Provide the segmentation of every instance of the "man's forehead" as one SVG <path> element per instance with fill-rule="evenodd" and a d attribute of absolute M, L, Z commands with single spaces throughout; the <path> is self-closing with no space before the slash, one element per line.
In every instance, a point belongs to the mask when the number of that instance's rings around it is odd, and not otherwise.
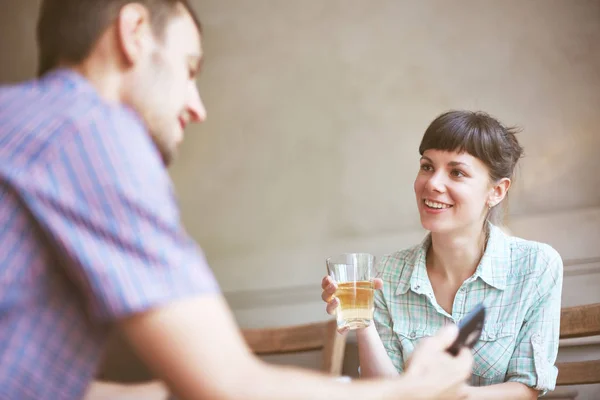
<path fill-rule="evenodd" d="M 179 13 L 172 18 L 167 27 L 165 32 L 166 40 L 170 45 L 175 45 L 181 48 L 191 56 L 202 58 L 202 50 L 201 35 L 198 27 L 189 12 L 183 8 L 183 6 Z"/>

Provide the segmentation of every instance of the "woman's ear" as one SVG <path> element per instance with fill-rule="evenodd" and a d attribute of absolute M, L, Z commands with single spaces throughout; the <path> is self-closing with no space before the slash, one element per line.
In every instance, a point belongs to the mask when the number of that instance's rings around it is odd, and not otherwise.
<path fill-rule="evenodd" d="M 493 185 L 488 199 L 488 207 L 491 208 L 495 206 L 501 202 L 506 196 L 511 184 L 511 180 L 508 178 L 502 178 Z"/>

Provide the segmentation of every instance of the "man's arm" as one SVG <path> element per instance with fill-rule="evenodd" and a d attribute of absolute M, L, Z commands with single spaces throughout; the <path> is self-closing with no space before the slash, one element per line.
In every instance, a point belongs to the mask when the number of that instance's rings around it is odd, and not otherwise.
<path fill-rule="evenodd" d="M 254 357 L 244 341 L 228 307 L 219 295 L 206 295 L 187 300 L 179 301 L 166 306 L 131 317 L 120 323 L 125 334 L 141 357 L 149 366 L 173 391 L 181 399 L 307 399 L 345 399 L 353 395 L 363 399 L 374 398 L 385 398 L 390 391 L 390 383 L 376 384 L 348 385 L 311 372 L 271 366 Z"/>
<path fill-rule="evenodd" d="M 453 339 L 455 332 L 448 333 L 432 342 L 416 358 L 414 372 L 392 380 L 365 380 L 355 383 L 336 382 L 332 377 L 289 367 L 270 366 L 255 357 L 245 343 L 228 307 L 221 296 L 212 294 L 179 301 L 122 320 L 119 324 L 134 348 L 159 378 L 163 379 L 175 395 L 182 399 L 202 400 L 207 399 L 276 400 L 285 399 L 322 399 L 326 400 L 355 398 L 366 399 L 388 399 L 401 398 L 405 400 L 435 398 L 444 392 L 447 399 L 459 399 L 457 392 L 462 391 L 464 382 L 470 371 L 471 355 L 466 351 L 457 358 L 443 355 L 443 350 Z M 438 382 L 430 382 L 428 378 L 434 377 Z"/>
<path fill-rule="evenodd" d="M 94 381 L 89 387 L 83 400 L 164 400 L 168 398 L 169 394 L 168 388 L 161 381 L 153 381 L 144 383 L 132 384 L 124 384 L 112 382 Z"/>

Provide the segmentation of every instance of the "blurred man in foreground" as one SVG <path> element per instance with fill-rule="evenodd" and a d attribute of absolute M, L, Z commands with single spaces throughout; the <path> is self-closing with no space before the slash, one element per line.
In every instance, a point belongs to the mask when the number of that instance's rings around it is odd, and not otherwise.
<path fill-rule="evenodd" d="M 38 28 L 40 79 L 0 88 L 0 241 L 2 248 L 0 259 L 0 399 L 82 399 L 94 376 L 110 326 L 116 325 L 158 377 L 181 399 L 412 399 L 460 399 L 473 361 L 468 350 L 453 358 L 445 352 L 457 333 L 452 327 L 421 345 L 404 376 L 391 380 L 375 380 L 346 384 L 316 373 L 267 365 L 254 356 L 245 344 L 202 253 L 183 229 L 166 167 L 173 159 L 187 123 L 203 121 L 207 116 L 195 83 L 202 64 L 201 25 L 187 2 L 182 0 L 43 0 Z"/>

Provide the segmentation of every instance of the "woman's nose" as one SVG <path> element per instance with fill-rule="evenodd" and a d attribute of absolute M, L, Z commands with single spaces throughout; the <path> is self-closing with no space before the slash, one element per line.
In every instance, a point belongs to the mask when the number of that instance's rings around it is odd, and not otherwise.
<path fill-rule="evenodd" d="M 445 189 L 445 184 L 443 178 L 438 174 L 433 174 L 429 179 L 426 184 L 426 188 L 430 191 L 434 191 L 440 193 L 444 193 Z"/>

